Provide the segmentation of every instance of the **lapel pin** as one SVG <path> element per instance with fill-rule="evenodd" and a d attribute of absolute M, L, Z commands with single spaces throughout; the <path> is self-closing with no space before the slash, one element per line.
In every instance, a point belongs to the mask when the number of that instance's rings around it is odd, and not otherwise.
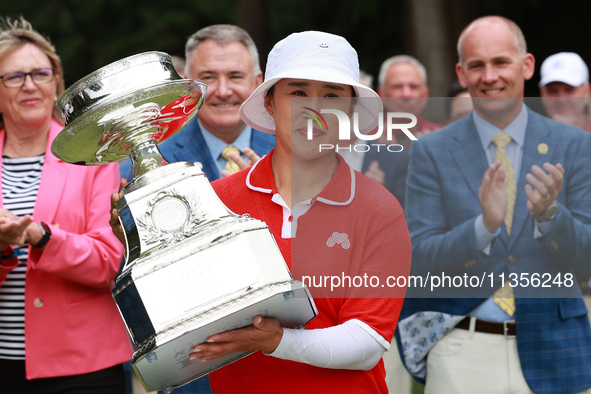
<path fill-rule="evenodd" d="M 543 155 L 547 154 L 548 150 L 549 149 L 547 144 L 545 143 L 540 143 L 537 148 L 538 148 L 538 152 Z"/>

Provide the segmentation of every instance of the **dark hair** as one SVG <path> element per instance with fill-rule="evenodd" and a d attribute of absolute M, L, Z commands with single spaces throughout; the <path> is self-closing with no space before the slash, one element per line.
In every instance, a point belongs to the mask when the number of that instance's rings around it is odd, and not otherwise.
<path fill-rule="evenodd" d="M 358 103 L 357 102 L 357 93 L 355 89 L 351 85 L 352 91 L 352 96 L 351 96 L 354 100 L 354 104 Z M 267 91 L 265 94 L 265 96 L 272 96 L 273 94 L 275 84 L 273 84 Z"/>
<path fill-rule="evenodd" d="M 464 92 L 468 92 L 468 88 L 463 88 L 459 82 L 460 81 L 455 81 L 451 86 L 447 93 L 446 97 L 451 97 L 451 98 L 455 97 L 459 94 Z"/>
<path fill-rule="evenodd" d="M 451 86 L 446 96 L 450 98 L 446 100 L 445 101 L 446 113 L 448 117 L 451 113 L 451 109 L 452 103 L 454 98 L 461 93 L 468 92 L 468 89 L 461 86 L 459 82 L 459 81 L 456 80 Z"/>

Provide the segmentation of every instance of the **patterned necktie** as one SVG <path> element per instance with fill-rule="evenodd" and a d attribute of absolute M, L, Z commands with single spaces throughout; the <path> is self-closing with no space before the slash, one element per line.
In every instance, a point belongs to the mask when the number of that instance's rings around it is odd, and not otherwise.
<path fill-rule="evenodd" d="M 507 198 L 507 212 L 504 220 L 508 236 L 510 236 L 516 197 L 516 185 L 513 167 L 507 155 L 506 149 L 511 141 L 511 137 L 502 130 L 493 138 L 492 142 L 497 146 L 495 161 L 501 160 L 501 165 L 505 170 L 505 186 Z M 504 311 L 510 316 L 513 316 L 515 312 L 515 303 L 513 290 L 508 281 L 494 293 L 494 302 Z"/>
<path fill-rule="evenodd" d="M 492 141 L 497 147 L 495 158 L 495 162 L 500 160 L 501 164 L 505 171 L 505 186 L 507 198 L 507 212 L 504 221 L 506 226 L 507 234 L 511 236 L 511 227 L 513 218 L 514 208 L 516 197 L 516 185 L 513 167 L 507 155 L 506 150 L 507 147 L 511 141 L 511 137 L 503 131 L 500 131 L 493 139 Z"/>
<path fill-rule="evenodd" d="M 229 158 L 230 153 L 234 152 L 240 155 L 240 153 L 239 149 L 232 145 L 228 145 L 222 150 L 221 154 L 222 158 L 223 158 L 227 161 L 225 169 L 232 173 L 232 174 L 240 170 L 238 164 Z"/>
<path fill-rule="evenodd" d="M 496 304 L 507 314 L 512 317 L 515 312 L 515 302 L 513 289 L 510 284 L 510 280 L 507 280 L 502 287 L 496 290 L 493 296 L 495 304 Z"/>

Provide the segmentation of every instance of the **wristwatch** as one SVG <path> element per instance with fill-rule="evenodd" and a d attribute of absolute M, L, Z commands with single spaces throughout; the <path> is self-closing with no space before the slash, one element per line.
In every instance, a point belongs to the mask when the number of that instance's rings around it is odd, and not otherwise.
<path fill-rule="evenodd" d="M 543 214 L 537 217 L 535 217 L 536 221 L 540 223 L 542 222 L 546 222 L 554 219 L 556 216 L 558 212 L 558 206 L 555 200 L 552 203 L 546 210 Z"/>
<path fill-rule="evenodd" d="M 52 234 L 50 228 L 46 223 L 42 222 L 38 222 L 38 224 L 43 234 L 43 235 L 39 242 L 34 245 L 31 245 L 35 248 L 36 248 L 40 249 L 44 247 L 50 239 Z"/>

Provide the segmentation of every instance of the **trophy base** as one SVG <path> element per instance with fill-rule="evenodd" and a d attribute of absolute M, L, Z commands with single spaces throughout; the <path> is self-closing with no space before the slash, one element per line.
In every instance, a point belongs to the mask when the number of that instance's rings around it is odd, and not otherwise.
<path fill-rule="evenodd" d="M 207 319 L 193 319 L 189 318 L 178 327 L 178 333 L 172 337 L 166 338 L 155 336 L 150 347 L 136 351 L 133 357 L 132 365 L 137 375 L 147 391 L 162 390 L 166 392 L 195 380 L 205 375 L 253 353 L 251 352 L 235 353 L 204 362 L 199 359 L 189 361 L 189 355 L 195 345 L 205 342 L 210 335 L 251 325 L 254 316 L 274 317 L 279 320 L 280 324 L 287 327 L 296 327 L 315 318 L 315 309 L 308 290 L 299 282 L 293 281 L 280 284 L 272 285 L 249 294 L 240 299 L 234 300 L 221 307 Z M 195 320 L 202 320 L 198 324 Z"/>

